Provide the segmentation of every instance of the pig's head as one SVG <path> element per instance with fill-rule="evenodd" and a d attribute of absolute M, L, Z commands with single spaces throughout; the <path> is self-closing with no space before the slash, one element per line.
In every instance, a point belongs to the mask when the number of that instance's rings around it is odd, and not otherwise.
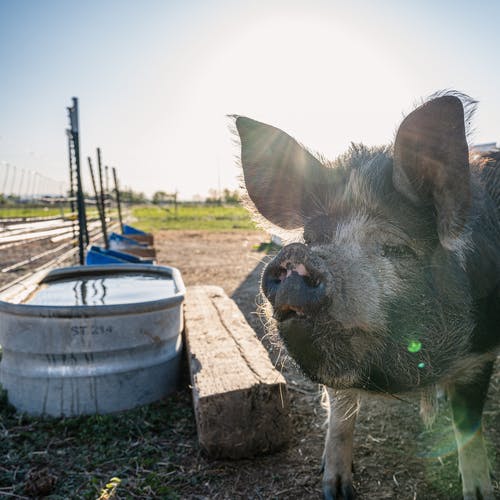
<path fill-rule="evenodd" d="M 279 228 L 301 234 L 300 241 L 284 246 L 266 268 L 262 278 L 262 291 L 273 307 L 273 315 L 290 354 L 309 377 L 331 387 L 344 388 L 355 387 L 378 391 L 401 391 L 432 383 L 450 371 L 455 360 L 467 350 L 473 328 L 470 288 L 465 270 L 470 238 L 472 190 L 462 101 L 456 95 L 444 95 L 429 101 L 408 115 L 399 127 L 393 147 L 372 149 L 353 145 L 347 153 L 332 163 L 320 160 L 281 130 L 245 117 L 237 117 L 235 122 L 241 143 L 241 161 L 246 192 L 258 215 Z"/>

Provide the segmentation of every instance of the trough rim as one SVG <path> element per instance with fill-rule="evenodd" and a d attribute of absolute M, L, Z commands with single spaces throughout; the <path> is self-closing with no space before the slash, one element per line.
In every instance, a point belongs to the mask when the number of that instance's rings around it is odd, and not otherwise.
<path fill-rule="evenodd" d="M 104 316 L 118 314 L 122 315 L 143 313 L 175 307 L 184 301 L 186 290 L 180 272 L 177 268 L 167 266 L 136 264 L 107 264 L 87 266 L 75 266 L 53 269 L 40 279 L 39 284 L 56 280 L 62 278 L 70 277 L 76 274 L 81 277 L 83 275 L 124 274 L 136 272 L 140 274 L 160 274 L 167 275 L 173 279 L 178 291 L 174 295 L 161 299 L 149 301 L 107 305 L 74 305 L 70 306 L 58 305 L 38 305 L 26 303 L 16 303 L 0 300 L 0 313 L 15 315 L 32 316 L 47 318 L 63 318 Z"/>

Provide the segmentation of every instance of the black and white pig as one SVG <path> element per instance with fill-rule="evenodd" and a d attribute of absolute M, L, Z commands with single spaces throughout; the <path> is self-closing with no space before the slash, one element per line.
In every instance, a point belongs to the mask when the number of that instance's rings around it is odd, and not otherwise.
<path fill-rule="evenodd" d="M 352 482 L 353 434 L 361 393 L 396 394 L 411 391 L 431 392 L 438 386 L 444 387 L 450 401 L 465 499 L 494 498 L 482 429 L 482 412 L 500 341 L 500 155 L 469 156 L 465 122 L 474 103 L 464 94 L 448 92 L 436 95 L 408 115 L 399 126 L 393 146 L 373 148 L 357 145 L 333 162 L 314 155 L 288 135 L 277 128 L 240 116 L 234 118 L 241 145 L 241 165 L 249 204 L 262 223 L 300 236 L 285 246 L 267 266 L 262 277 L 261 289 L 271 304 L 278 331 L 291 355 L 309 378 L 326 386 L 330 400 L 329 423 L 324 454 L 323 492 L 326 499 L 354 498 Z"/>

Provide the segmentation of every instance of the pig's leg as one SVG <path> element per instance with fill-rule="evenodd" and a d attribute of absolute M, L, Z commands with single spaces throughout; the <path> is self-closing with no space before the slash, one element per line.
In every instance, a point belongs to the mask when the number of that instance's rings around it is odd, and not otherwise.
<path fill-rule="evenodd" d="M 359 406 L 359 394 L 354 391 L 336 391 L 326 388 L 329 401 L 329 409 L 328 428 L 323 458 L 324 471 L 323 476 L 323 493 L 326 500 L 351 500 L 355 497 L 352 482 L 353 437 L 355 422 Z"/>
<path fill-rule="evenodd" d="M 474 378 L 465 383 L 457 383 L 447 388 L 451 403 L 453 418 L 453 424 L 458 451 L 459 466 L 462 479 L 463 494 L 465 500 L 474 500 L 478 499 L 489 500 L 494 499 L 490 476 L 490 472 L 482 429 L 482 414 L 489 383 L 493 368 L 493 362 L 489 362 L 484 367 Z"/>

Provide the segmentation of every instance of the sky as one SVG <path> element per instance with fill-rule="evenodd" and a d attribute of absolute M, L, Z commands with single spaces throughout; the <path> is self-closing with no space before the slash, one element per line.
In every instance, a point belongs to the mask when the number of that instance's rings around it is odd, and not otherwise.
<path fill-rule="evenodd" d="M 69 183 L 66 129 L 68 125 L 67 109 L 73 96 L 79 98 L 81 150 L 84 185 L 90 186 L 86 156 L 96 157 L 96 146 L 101 148 L 103 164 L 116 167 L 121 185 L 151 196 L 155 191 L 178 192 L 180 198 L 205 197 L 210 189 L 237 188 L 239 172 L 234 159 L 237 152 L 226 115 L 242 114 L 281 128 L 314 151 L 332 159 L 346 150 L 351 142 L 379 145 L 391 142 L 402 118 L 426 97 L 441 89 L 458 89 L 479 101 L 472 139 L 475 143 L 500 141 L 500 67 L 498 63 L 500 2 L 335 0 L 231 0 L 0 0 L 0 191 L 9 171 L 36 173 L 51 181 L 46 188 L 63 190 Z"/>

